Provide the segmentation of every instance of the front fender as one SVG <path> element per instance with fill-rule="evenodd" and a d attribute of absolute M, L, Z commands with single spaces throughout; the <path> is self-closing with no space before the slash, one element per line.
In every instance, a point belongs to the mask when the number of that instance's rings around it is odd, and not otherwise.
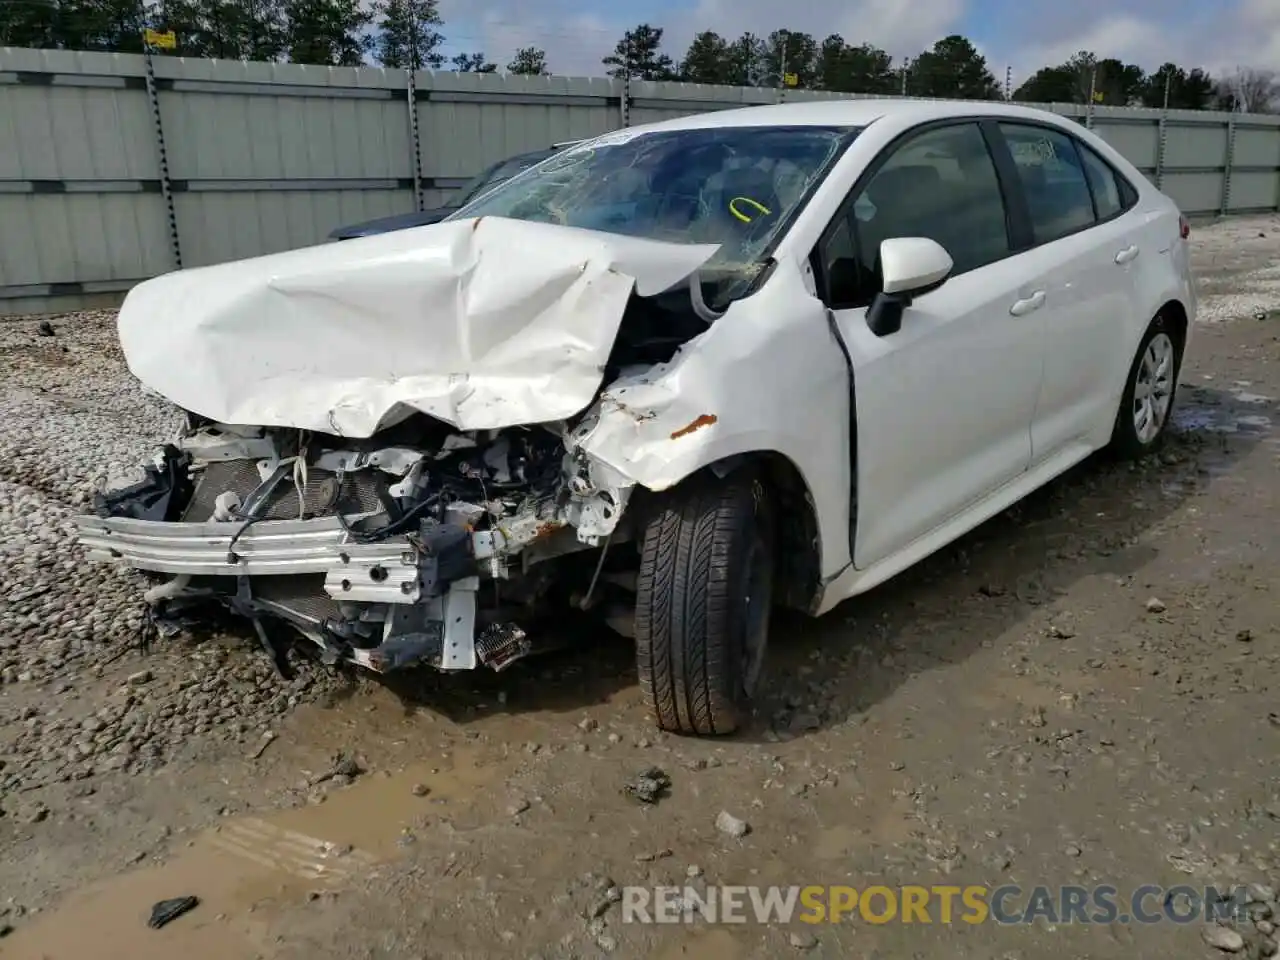
<path fill-rule="evenodd" d="M 846 565 L 849 559 L 850 464 L 850 425 L 848 373 L 828 326 L 822 304 L 807 291 L 795 266 L 777 271 L 757 294 L 735 303 L 707 331 L 684 346 L 670 362 L 623 375 L 610 385 L 567 439 L 570 456 L 585 457 L 595 487 L 633 484 L 655 491 L 667 490 L 703 468 L 737 455 L 771 451 L 787 458 L 795 467 L 812 497 L 822 546 L 821 568 L 824 578 Z"/>

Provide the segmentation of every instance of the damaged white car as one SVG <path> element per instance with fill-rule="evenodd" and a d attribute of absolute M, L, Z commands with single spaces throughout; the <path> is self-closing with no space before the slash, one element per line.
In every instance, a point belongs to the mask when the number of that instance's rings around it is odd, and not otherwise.
<path fill-rule="evenodd" d="M 500 669 L 538 647 L 534 618 L 567 605 L 600 609 L 618 630 L 636 637 L 641 685 L 661 728 L 700 735 L 731 732 L 744 720 L 759 676 L 773 604 L 818 614 L 901 571 L 1108 443 L 1131 456 L 1153 450 L 1164 435 L 1195 303 L 1188 272 L 1187 227 L 1174 205 L 1106 143 L 1067 119 L 1006 105 L 862 100 L 783 105 L 701 115 L 611 134 L 572 148 L 519 175 L 436 225 L 161 276 L 132 290 L 118 318 L 122 349 L 137 379 L 187 411 L 187 429 L 160 453 L 143 481 L 104 490 L 78 529 L 90 555 L 163 576 L 147 596 L 160 618 L 208 601 L 251 619 L 270 649 L 272 624 L 290 624 L 330 658 L 385 671 L 421 663 L 443 670 Z"/>

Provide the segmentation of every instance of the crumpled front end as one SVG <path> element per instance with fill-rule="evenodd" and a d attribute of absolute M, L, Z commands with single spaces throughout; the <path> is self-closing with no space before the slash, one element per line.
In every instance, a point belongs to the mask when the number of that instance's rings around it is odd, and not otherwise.
<path fill-rule="evenodd" d="M 351 661 L 380 672 L 425 663 L 443 670 L 505 667 L 534 648 L 525 626 L 557 589 L 594 593 L 604 553 L 588 549 L 628 538 L 620 519 L 630 488 L 596 489 L 579 459 L 567 453 L 557 427 L 541 426 L 463 433 L 420 414 L 369 440 L 357 441 L 291 429 L 240 428 L 197 421 L 159 454 L 142 479 L 98 494 L 95 515 L 78 517 L 79 538 L 91 559 L 118 562 L 163 577 L 146 595 L 160 624 L 179 621 L 187 612 L 216 604 L 251 620 L 268 650 L 275 651 L 267 626 L 283 621 L 315 643 L 329 662 Z"/>

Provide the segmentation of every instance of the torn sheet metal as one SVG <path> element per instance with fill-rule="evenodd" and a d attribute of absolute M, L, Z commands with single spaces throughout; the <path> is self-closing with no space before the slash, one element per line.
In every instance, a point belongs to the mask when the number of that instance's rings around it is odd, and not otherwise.
<path fill-rule="evenodd" d="M 187 410 L 225 424 L 291 427 L 363 439 L 416 409 L 467 431 L 560 420 L 583 410 L 593 399 L 630 295 L 650 296 L 679 284 L 716 253 L 716 245 L 686 245 L 501 218 L 455 221 L 164 275 L 132 288 L 117 321 L 128 367 L 141 382 Z"/>

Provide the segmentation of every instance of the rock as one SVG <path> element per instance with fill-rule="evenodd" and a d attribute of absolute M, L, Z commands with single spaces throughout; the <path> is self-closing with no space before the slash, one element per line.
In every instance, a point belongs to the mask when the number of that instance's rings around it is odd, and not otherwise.
<path fill-rule="evenodd" d="M 1246 893 L 1249 903 L 1258 903 L 1271 904 L 1276 902 L 1276 888 L 1268 884 L 1258 883 L 1247 884 Z"/>
<path fill-rule="evenodd" d="M 1203 928 L 1202 937 L 1206 944 L 1224 952 L 1238 952 L 1244 949 L 1245 941 L 1241 934 L 1228 928 L 1217 925 L 1210 925 Z"/>
<path fill-rule="evenodd" d="M 1237 631 L 1235 639 L 1239 642 L 1248 643 L 1254 639 L 1250 629 L 1245 628 Z"/>
<path fill-rule="evenodd" d="M 1162 613 L 1167 609 L 1165 604 L 1159 598 L 1152 597 L 1145 603 L 1145 609 L 1151 613 Z"/>
<path fill-rule="evenodd" d="M 151 670 L 142 670 L 129 675 L 125 681 L 129 686 L 136 687 L 149 683 L 154 678 Z"/>
<path fill-rule="evenodd" d="M 637 854 L 634 858 L 637 862 L 652 862 L 658 860 L 667 858 L 673 856 L 673 851 L 667 847 L 656 851 Z"/>
<path fill-rule="evenodd" d="M 632 780 L 623 786 L 624 794 L 640 803 L 653 804 L 668 795 L 672 782 L 669 776 L 662 769 L 655 767 L 650 767 L 640 773 Z"/>
<path fill-rule="evenodd" d="M 594 919 L 603 916 L 611 906 L 621 901 L 622 895 L 620 888 L 616 885 L 610 884 L 592 901 L 586 912 L 587 919 Z"/>
<path fill-rule="evenodd" d="M 42 320 L 37 327 L 37 335 L 41 337 L 52 337 L 56 335 L 55 329 L 50 322 L 46 320 Z"/>
<path fill-rule="evenodd" d="M 1259 957 L 1264 958 L 1268 958 L 1276 956 L 1280 951 L 1280 945 L 1275 940 L 1265 936 L 1258 944 L 1257 948 Z"/>
<path fill-rule="evenodd" d="M 821 724 L 818 715 L 812 712 L 801 711 L 792 716 L 788 725 L 790 730 L 797 733 L 807 732 L 819 729 Z"/>
<path fill-rule="evenodd" d="M 789 934 L 789 944 L 794 948 L 798 950 L 810 950 L 817 945 L 817 939 L 813 934 L 793 932 Z"/>
<path fill-rule="evenodd" d="M 905 765 L 902 761 L 890 761 L 889 769 L 893 771 L 900 771 L 904 769 Z"/>
<path fill-rule="evenodd" d="M 24 818 L 25 822 L 29 824 L 33 824 L 40 823 L 48 819 L 50 812 L 48 808 L 42 805 L 37 805 L 29 810 Z"/>
<path fill-rule="evenodd" d="M 691 879 L 700 877 L 703 872 L 701 867 L 697 865 L 689 865 L 686 869 L 686 876 Z"/>
<path fill-rule="evenodd" d="M 1255 928 L 1263 935 L 1269 936 L 1275 932 L 1276 928 L 1275 924 L 1270 920 L 1260 919 L 1255 922 Z"/>
<path fill-rule="evenodd" d="M 255 759 L 259 758 L 271 743 L 275 740 L 277 735 L 272 731 L 265 731 L 255 748 L 248 754 L 248 759 Z"/>
<path fill-rule="evenodd" d="M 1065 847 L 1064 853 L 1071 857 L 1078 857 L 1082 855 L 1082 850 L 1077 844 L 1070 844 Z"/>
<path fill-rule="evenodd" d="M 416 783 L 412 786 L 411 791 L 412 795 L 416 797 L 426 797 L 430 791 L 428 787 L 421 783 Z"/>
<path fill-rule="evenodd" d="M 726 835 L 738 839 L 745 837 L 752 829 L 747 822 L 732 815 L 723 809 L 718 815 L 715 822 L 716 829 Z"/>
<path fill-rule="evenodd" d="M 590 717 L 586 717 L 577 724 L 578 728 L 582 731 L 587 733 L 592 732 L 598 729 L 599 725 L 595 719 Z"/>
<path fill-rule="evenodd" d="M 507 808 L 507 814 L 510 816 L 517 816 L 529 810 L 531 805 L 527 799 L 519 798 L 511 803 Z"/>

